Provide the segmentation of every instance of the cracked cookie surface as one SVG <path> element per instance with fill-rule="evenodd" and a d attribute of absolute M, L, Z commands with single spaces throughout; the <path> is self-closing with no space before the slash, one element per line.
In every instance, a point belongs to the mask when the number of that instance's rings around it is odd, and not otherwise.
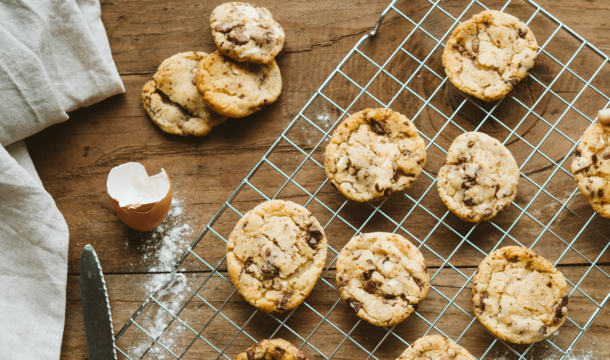
<path fill-rule="evenodd" d="M 239 62 L 249 62 L 266 64 L 272 61 L 283 48 L 285 36 L 283 28 L 276 22 L 268 9 L 241 2 L 230 2 L 217 6 L 209 17 L 214 40 L 221 53 Z"/>
<path fill-rule="evenodd" d="M 406 117 L 389 109 L 366 109 L 352 115 L 341 123 L 334 132 L 330 141 L 325 150 L 325 172 L 332 185 L 348 198 L 355 201 L 363 202 L 382 199 L 389 196 L 393 193 L 406 190 L 413 184 L 421 173 L 426 160 L 426 152 L 424 140 L 418 135 L 415 125 Z"/>
<path fill-rule="evenodd" d="M 323 228 L 312 214 L 302 206 L 289 201 L 271 200 L 257 206 L 242 217 L 230 235 L 227 245 L 227 265 L 231 280 L 242 296 L 254 306 L 265 312 L 282 312 L 295 308 L 307 297 L 313 288 L 324 266 L 327 252 L 327 241 Z"/>
<path fill-rule="evenodd" d="M 437 182 L 439 194 L 443 202 L 453 213 L 464 221 L 473 222 L 478 222 L 491 219 L 500 211 L 509 205 L 515 199 L 519 178 L 519 169 L 510 151 L 497 140 L 483 133 L 475 132 L 469 132 L 461 135 L 456 138 L 449 149 L 446 160 L 439 172 Z"/>
<path fill-rule="evenodd" d="M 377 326 L 393 326 L 405 320 L 409 315 L 415 311 L 428 292 L 430 284 L 429 274 L 421 252 L 405 238 L 396 234 L 379 232 L 359 235 L 351 239 L 341 251 L 337 261 L 337 281 L 341 296 L 359 317 Z"/>
<path fill-rule="evenodd" d="M 201 60 L 198 66 L 196 80 L 198 90 L 202 93 L 206 104 L 214 111 L 222 115 L 234 118 L 240 118 L 251 114 L 274 102 L 279 97 L 282 87 L 282 81 L 279 68 L 274 59 L 268 64 L 240 63 L 224 56 L 218 50 Z"/>
<path fill-rule="evenodd" d="M 566 292 L 566 282 L 562 274 L 548 261 L 529 249 L 515 246 L 500 248 L 487 256 L 479 266 L 476 274 L 473 278 L 473 295 L 472 300 L 476 317 L 488 330 L 503 340 L 519 344 L 527 344 L 543 340 L 552 335 L 565 321 L 568 309 L 568 296 Z"/>
<path fill-rule="evenodd" d="M 397 360 L 450 360 L 476 360 L 467 350 L 444 337 L 437 335 L 429 335 L 418 339 L 397 358 Z"/>
<path fill-rule="evenodd" d="M 234 358 L 234 360 L 305 360 L 307 359 L 304 352 L 296 348 L 294 345 L 287 341 L 282 339 L 273 339 L 269 340 L 263 340 L 251 347 L 245 352 L 241 353 Z"/>
<path fill-rule="evenodd" d="M 454 86 L 464 92 L 485 101 L 495 101 L 508 94 L 519 81 L 528 76 L 529 72 L 534 66 L 537 55 L 538 47 L 534 34 L 527 25 L 514 16 L 499 11 L 487 10 L 474 16 L 454 29 L 443 53 L 442 59 L 446 74 Z"/>
<path fill-rule="evenodd" d="M 144 107 L 152 120 L 156 124 L 164 131 L 171 134 L 203 136 L 209 133 L 213 127 L 225 121 L 227 117 L 214 113 L 205 103 L 203 97 L 197 90 L 195 76 L 198 62 L 208 54 L 201 52 L 186 52 L 177 54 L 163 61 L 154 76 L 154 80 L 147 82 L 143 88 L 141 96 Z"/>
<path fill-rule="evenodd" d="M 571 167 L 576 181 L 581 192 L 587 199 L 594 210 L 604 217 L 610 218 L 610 126 L 600 124 L 596 124 L 586 129 L 580 139 L 581 141 L 575 151 L 575 158 L 572 163 Z"/>

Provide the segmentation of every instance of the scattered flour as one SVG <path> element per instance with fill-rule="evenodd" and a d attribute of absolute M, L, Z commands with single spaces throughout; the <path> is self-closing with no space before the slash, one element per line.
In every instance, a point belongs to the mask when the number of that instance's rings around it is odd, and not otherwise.
<path fill-rule="evenodd" d="M 148 265 L 147 271 L 157 273 L 143 284 L 147 294 L 157 292 L 155 298 L 166 308 L 175 314 L 179 311 L 191 289 L 188 285 L 187 277 L 181 273 L 177 273 L 168 285 L 163 286 L 171 277 L 171 272 L 176 262 L 188 246 L 190 242 L 190 236 L 193 232 L 184 215 L 184 211 L 181 200 L 174 198 L 167 218 L 163 223 L 144 238 L 138 249 L 144 251 L 143 258 Z M 161 336 L 160 341 L 172 351 L 177 350 L 179 354 L 181 349 L 176 349 L 176 343 L 174 339 L 180 338 L 182 333 L 187 330 L 177 319 L 173 322 L 170 329 L 163 333 L 169 324 L 173 317 L 162 308 L 156 305 L 148 306 L 158 310 L 140 315 L 138 322 L 150 335 L 156 338 Z M 137 341 L 133 342 L 129 352 L 138 359 L 152 345 L 152 339 L 138 330 L 139 335 Z M 160 346 L 156 345 L 149 349 L 147 355 L 157 359 L 171 359 L 175 358 Z M 125 241 L 126 246 L 129 246 L 129 242 Z"/>
<path fill-rule="evenodd" d="M 331 123 L 331 119 L 330 114 L 328 111 L 323 111 L 325 112 L 319 112 L 316 114 L 316 118 L 319 123 L 321 123 L 322 127 L 326 129 L 328 129 L 330 127 Z"/>
<path fill-rule="evenodd" d="M 528 359 L 547 360 L 555 360 L 561 358 L 561 353 L 551 345 L 546 342 L 539 343 L 530 351 Z M 566 356 L 564 360 L 608 360 L 608 358 L 603 358 L 596 355 L 594 350 L 596 349 L 594 340 L 583 350 L 580 346 L 576 346 L 577 350 L 575 350 Z M 504 347 L 504 352 L 498 355 L 493 359 L 500 360 L 510 360 L 519 358 L 514 354 Z M 559 335 L 559 330 L 551 336 L 555 337 Z"/>
<path fill-rule="evenodd" d="M 310 145 L 314 142 L 319 141 L 315 139 L 318 139 L 322 135 L 319 130 L 314 127 L 306 121 L 303 121 L 301 128 L 308 144 Z M 331 118 L 330 114 L 327 110 L 316 112 L 315 118 L 315 122 L 317 126 L 324 130 L 328 130 L 331 125 Z"/>

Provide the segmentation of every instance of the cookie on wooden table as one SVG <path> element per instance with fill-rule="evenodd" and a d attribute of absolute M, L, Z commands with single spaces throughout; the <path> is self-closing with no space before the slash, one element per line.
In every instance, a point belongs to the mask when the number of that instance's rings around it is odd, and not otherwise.
<path fill-rule="evenodd" d="M 421 252 L 405 238 L 399 235 L 390 233 L 377 232 L 359 235 L 351 239 L 341 251 L 337 260 L 337 281 L 341 296 L 356 313 L 359 317 L 377 326 L 393 326 L 403 321 L 416 310 L 428 293 L 430 282 L 428 270 Z"/>
<path fill-rule="evenodd" d="M 527 25 L 514 16 L 499 11 L 487 10 L 473 16 L 470 20 L 464 22 L 455 28 L 451 35 L 443 53 L 442 59 L 446 74 L 455 87 L 466 93 L 488 102 L 497 100 L 508 94 L 519 81 L 528 76 L 529 72 L 534 66 L 537 55 L 538 47 L 534 34 Z"/>
<path fill-rule="evenodd" d="M 327 243 L 323 228 L 313 215 L 305 208 L 293 202 L 280 200 L 272 200 L 258 205 L 242 217 L 230 235 L 227 245 L 227 265 L 232 282 L 243 297 L 254 306 L 265 312 L 282 312 L 295 308 L 309 295 L 322 271 L 326 259 Z"/>
<path fill-rule="evenodd" d="M 397 358 L 397 360 L 450 360 L 476 360 L 467 350 L 444 337 L 437 335 L 429 335 L 418 339 Z"/>
<path fill-rule="evenodd" d="M 214 111 L 222 115 L 234 118 L 240 118 L 251 114 L 276 101 L 282 90 L 282 81 L 279 68 L 274 60 L 267 64 L 241 63 L 233 60 L 216 51 L 199 62 L 197 73 L 197 88 L 203 94 L 206 104 Z"/>
<path fill-rule="evenodd" d="M 214 40 L 221 53 L 239 62 L 249 62 L 265 64 L 270 63 L 283 48 L 285 36 L 283 28 L 274 20 L 272 15 L 266 8 L 240 2 L 230 2 L 217 6 L 209 17 Z"/>
<path fill-rule="evenodd" d="M 468 132 L 457 137 L 449 148 L 446 160 L 439 172 L 437 182 L 439 194 L 443 202 L 453 213 L 464 221 L 473 222 L 478 222 L 491 219 L 500 211 L 509 205 L 515 199 L 519 178 L 519 169 L 510 151 L 497 140 L 483 133 L 475 132 Z"/>
<path fill-rule="evenodd" d="M 154 79 L 146 83 L 141 94 L 143 105 L 153 122 L 159 126 L 162 130 L 170 134 L 203 136 L 209 133 L 213 127 L 225 121 L 227 117 L 216 114 L 206 105 L 201 94 L 197 91 L 195 76 L 198 62 L 208 54 L 202 52 L 187 52 L 177 54 L 163 61 L 154 75 Z"/>
<path fill-rule="evenodd" d="M 487 256 L 479 266 L 473 280 L 473 298 L 474 312 L 479 322 L 495 335 L 506 341 L 519 344 L 528 344 L 546 339 L 561 327 L 565 321 L 568 309 L 568 295 L 566 291 L 566 282 L 562 274 L 548 261 L 529 249 L 516 246 L 509 246 L 497 250 Z"/>
<path fill-rule="evenodd" d="M 274 339 L 270 340 L 263 340 L 253 346 L 246 351 L 236 356 L 234 360 L 307 360 L 304 352 L 298 349 L 292 344 L 285 340 L 281 339 Z"/>
<path fill-rule="evenodd" d="M 610 218 L 610 182 L 607 180 L 610 179 L 610 125 L 595 124 L 587 129 L 581 137 L 581 141 L 577 147 L 575 153 L 575 158 L 572 163 L 571 167 L 576 181 L 581 192 L 587 199 L 594 210 L 604 217 Z"/>
<path fill-rule="evenodd" d="M 366 109 L 350 116 L 337 127 L 325 151 L 325 172 L 332 185 L 348 198 L 355 201 L 363 202 L 382 199 L 396 192 L 401 192 L 409 188 L 416 180 L 421 173 L 426 160 L 425 143 L 419 135 L 415 126 L 407 117 L 389 109 Z"/>

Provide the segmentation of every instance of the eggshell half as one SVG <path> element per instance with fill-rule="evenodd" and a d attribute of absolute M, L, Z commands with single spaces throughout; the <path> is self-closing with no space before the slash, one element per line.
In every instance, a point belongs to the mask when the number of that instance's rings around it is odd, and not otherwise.
<path fill-rule="evenodd" d="M 169 183 L 169 188 L 166 194 L 160 201 L 143 204 L 128 204 L 122 207 L 119 205 L 119 201 L 111 196 L 112 191 L 108 190 L 108 195 L 112 203 L 116 214 L 126 225 L 135 230 L 140 231 L 151 231 L 160 225 L 168 215 L 171 205 L 173 193 L 171 182 L 169 177 L 163 168 L 162 172 L 149 178 L 157 178 L 164 175 Z M 133 165 L 137 164 L 143 168 L 142 164 L 134 163 L 123 164 L 126 165 Z M 110 179 L 111 174 L 108 175 Z M 130 180 L 132 178 L 125 178 Z"/>

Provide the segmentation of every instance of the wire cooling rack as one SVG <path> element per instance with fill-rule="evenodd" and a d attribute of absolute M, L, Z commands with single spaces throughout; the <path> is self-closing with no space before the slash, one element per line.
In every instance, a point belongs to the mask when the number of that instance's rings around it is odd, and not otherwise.
<path fill-rule="evenodd" d="M 592 211 L 576 187 L 569 167 L 571 156 L 584 129 L 596 120 L 596 111 L 610 104 L 608 57 L 531 0 L 489 1 L 393 1 L 382 13 L 374 30 L 358 41 L 179 259 L 170 280 L 153 292 L 118 333 L 116 349 L 124 358 L 231 358 L 263 338 L 284 337 L 304 350 L 309 358 L 394 358 L 416 339 L 427 334 L 441 334 L 466 347 L 478 358 L 543 358 L 566 358 L 609 301 L 608 248 L 607 223 Z M 274 198 L 292 199 L 309 208 L 325 225 L 329 241 L 329 254 L 326 267 L 312 294 L 296 309 L 284 314 L 263 314 L 240 298 L 227 276 L 224 253 L 227 235 L 242 214 L 260 202 Z M 475 319 L 470 301 L 471 281 L 476 265 L 495 248 L 513 244 L 531 247 L 564 271 L 570 292 L 570 311 L 565 325 L 547 341 L 530 345 L 515 345 L 501 341 L 487 332 Z M 329 186 L 323 170 L 323 150 L 336 125 L 352 113 L 367 107 L 389 107 L 412 118 L 427 144 L 428 164 L 412 189 L 377 203 L 359 204 L 346 200 Z M 355 234 L 373 230 L 398 232 L 420 247 L 431 270 L 431 291 L 416 313 L 403 323 L 391 328 L 376 328 L 357 318 L 342 301 L 335 285 L 333 265 L 342 246 Z M 463 95 L 449 84 L 439 61 L 447 38 L 456 25 L 487 8 L 506 11 L 525 21 L 533 29 L 540 46 L 537 64 L 530 76 L 505 98 L 489 105 Z M 464 131 L 484 131 L 502 141 L 516 157 L 521 173 L 518 196 L 512 206 L 490 221 L 477 224 L 462 223 L 439 202 L 435 176 L 453 139 Z M 190 291 L 168 301 L 176 276 L 182 276 Z M 128 346 L 133 339 L 146 340 L 147 347 L 135 351 Z M 152 329 L 143 324 L 160 315 L 163 321 Z M 184 268 L 203 270 L 184 275 Z"/>

